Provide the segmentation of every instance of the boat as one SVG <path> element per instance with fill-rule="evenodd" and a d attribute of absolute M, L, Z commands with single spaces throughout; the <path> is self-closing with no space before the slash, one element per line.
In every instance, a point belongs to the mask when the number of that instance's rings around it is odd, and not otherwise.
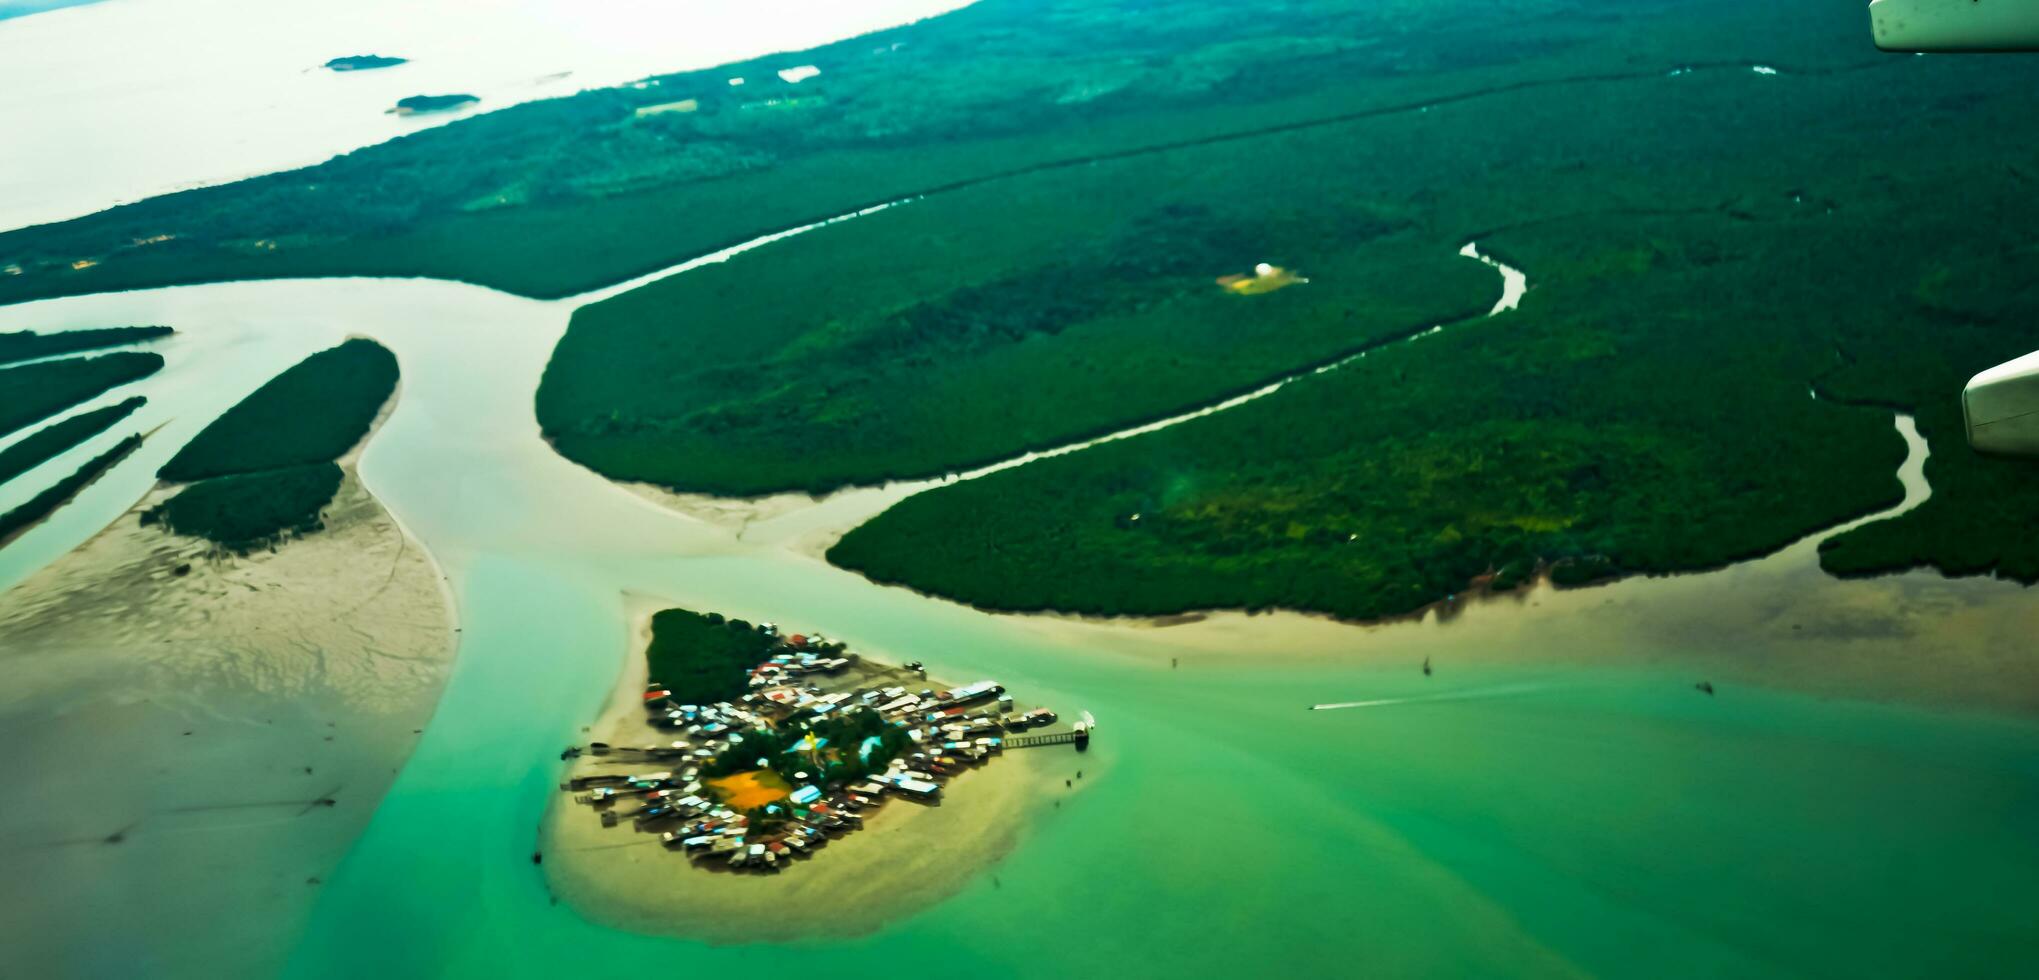
<path fill-rule="evenodd" d="M 1008 728 L 1019 730 L 1051 724 L 1058 720 L 1058 715 L 1050 709 L 1044 708 L 1036 708 L 1023 713 L 1014 719 L 1009 720 L 1006 724 Z"/>

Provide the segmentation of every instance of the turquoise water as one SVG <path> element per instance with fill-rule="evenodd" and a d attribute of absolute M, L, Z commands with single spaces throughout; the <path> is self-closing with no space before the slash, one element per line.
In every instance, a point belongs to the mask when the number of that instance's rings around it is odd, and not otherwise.
<path fill-rule="evenodd" d="M 552 903 L 529 856 L 561 746 L 605 698 L 622 635 L 620 601 L 588 580 L 618 574 L 615 565 L 582 575 L 492 559 L 477 562 L 466 590 L 467 645 L 438 719 L 323 901 L 291 973 L 298 976 L 552 974 L 583 968 L 592 957 L 714 968 L 894 973 L 901 963 L 1046 975 L 1257 976 L 1278 962 L 1285 972 L 1348 975 L 1917 976 L 2001 973 L 2032 953 L 2030 884 L 2039 878 L 2039 732 L 2028 725 L 1739 689 L 1708 699 L 1681 677 L 1621 670 L 1479 669 L 1445 678 L 1347 663 L 1183 668 L 1018 640 L 993 619 L 893 620 L 919 600 L 832 602 L 826 589 L 788 583 L 773 562 L 636 562 L 624 575 L 768 596 L 846 638 L 891 631 L 892 652 L 991 675 L 1097 713 L 1106 726 L 1090 754 L 1067 758 L 1093 785 L 1047 815 L 1008 860 L 957 898 L 865 940 L 775 947 L 714 947 L 609 932 Z M 1342 711 L 1307 711 L 1328 695 L 1420 698 L 1443 690 L 1469 696 Z"/>

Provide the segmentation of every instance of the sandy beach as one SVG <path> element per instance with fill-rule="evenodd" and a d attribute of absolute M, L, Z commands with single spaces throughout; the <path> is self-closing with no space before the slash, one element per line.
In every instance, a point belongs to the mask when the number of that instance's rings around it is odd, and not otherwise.
<path fill-rule="evenodd" d="M 23 804 L 0 811 L 9 872 L 0 883 L 0 946 L 23 975 L 266 975 L 277 970 L 322 884 L 361 831 L 432 713 L 453 654 L 451 609 L 435 564 L 363 487 L 349 465 L 323 531 L 249 557 L 214 557 L 207 542 L 140 526 L 138 514 L 175 491 L 159 488 L 85 544 L 0 597 L 0 737 L 10 749 L 0 760 L 0 778 Z"/>
<path fill-rule="evenodd" d="M 636 832 L 626 825 L 603 829 L 594 812 L 557 792 L 548 807 L 541 836 L 546 877 L 556 896 L 593 921 L 639 932 L 680 936 L 719 944 L 847 937 L 868 933 L 951 895 L 1006 856 L 1037 815 L 1086 785 L 1073 777 L 1088 764 L 1089 782 L 1096 782 L 1100 761 L 1061 747 L 1010 752 L 952 778 L 938 807 L 891 799 L 860 830 L 835 840 L 819 852 L 775 874 L 729 872 L 691 866 L 684 855 L 665 851 L 654 834 Z M 675 603 L 634 595 L 625 598 L 633 637 L 610 703 L 587 737 L 620 745 L 647 744 L 657 732 L 645 723 L 641 697 L 651 614 Z"/>

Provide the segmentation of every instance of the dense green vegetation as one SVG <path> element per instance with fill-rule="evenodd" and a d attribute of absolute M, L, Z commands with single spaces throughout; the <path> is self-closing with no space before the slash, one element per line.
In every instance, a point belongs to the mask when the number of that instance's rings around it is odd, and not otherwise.
<path fill-rule="evenodd" d="M 1826 18 L 1765 0 L 1637 0 L 1617 5 L 1501 0 L 1296 0 L 1244 9 L 1207 0 L 985 0 L 942 18 L 820 48 L 505 109 L 340 157 L 312 168 L 157 198 L 79 219 L 0 235 L 0 267 L 23 271 L 0 279 L 0 301 L 190 281 L 337 274 L 426 275 L 477 282 L 532 296 L 565 296 L 767 233 L 874 203 L 1029 169 L 1223 137 L 1544 86 L 1561 99 L 1570 79 L 1620 77 L 1646 84 L 1699 53 L 1817 69 L 1868 60 L 1858 1 L 1820 0 Z M 803 62 L 820 66 L 823 75 L 789 86 L 774 72 Z M 638 109 L 694 98 L 700 111 L 638 115 Z M 1806 44 L 1827 31 L 1851 43 Z"/>
<path fill-rule="evenodd" d="M 25 530 L 48 516 L 142 444 L 143 436 L 136 434 L 129 436 L 112 448 L 87 462 L 74 472 L 17 507 L 0 515 L 0 544 L 6 543 Z"/>
<path fill-rule="evenodd" d="M 207 426 L 158 471 L 162 480 L 185 481 L 333 460 L 344 454 L 364 436 L 397 384 L 398 368 L 394 355 L 375 342 L 356 338 L 309 357 L 276 376 Z"/>
<path fill-rule="evenodd" d="M 1896 502 L 1901 443 L 1890 429 L 1890 410 L 1914 411 L 1932 444 L 1933 499 L 1913 513 L 1840 536 L 1821 556 L 1829 569 L 1857 575 L 1919 565 L 2033 578 L 2039 465 L 1977 457 L 1960 440 L 1958 391 L 1970 374 L 2034 346 L 2039 284 L 2028 273 L 2039 249 L 2029 146 L 2013 136 L 2039 105 L 1959 66 L 1901 59 L 1906 85 L 1863 84 L 1845 77 L 1737 74 L 1649 89 L 1608 85 L 1573 103 L 1503 97 L 1492 107 L 1439 109 L 1424 124 L 1451 127 L 1455 157 L 1428 151 L 1417 127 L 1382 119 L 1364 137 L 1389 143 L 1431 189 L 1437 213 L 1461 215 L 1485 246 L 1527 269 L 1535 285 L 1520 311 L 1396 347 L 1228 413 L 916 496 L 843 538 L 829 558 L 864 573 L 988 607 L 1147 614 L 1216 607 L 1299 607 L 1359 618 L 1407 613 L 1492 573 L 1511 585 L 1541 566 L 1566 585 L 1626 574 L 1698 569 L 1769 552 L 1822 526 Z M 1507 181 L 1480 181 L 1487 159 L 1509 160 Z"/>
<path fill-rule="evenodd" d="M 160 525 L 176 533 L 207 539 L 224 548 L 242 553 L 323 528 L 322 511 L 339 489 L 344 473 L 331 461 L 254 472 L 216 477 L 191 484 L 163 503 L 142 513 L 141 522 L 145 525 Z"/>
<path fill-rule="evenodd" d="M 2039 526 L 2039 461 L 1973 457 L 1963 443 L 1963 424 L 1958 408 L 1936 405 L 1919 417 L 1920 427 L 1937 449 L 1927 462 L 1926 473 L 1935 495 L 1917 509 L 1895 519 L 1875 522 L 1822 542 L 1820 557 L 1822 568 L 1839 575 L 1869 575 L 1927 566 L 1949 575 L 1994 574 L 2030 585 L 2039 582 L 2039 549 L 2033 546 L 2031 529 Z"/>
<path fill-rule="evenodd" d="M 607 474 L 737 494 L 935 473 L 1191 406 L 1407 330 L 1492 292 L 1491 274 L 1449 255 L 1467 237 L 1526 268 L 1538 284 L 1520 311 L 1375 353 L 1230 413 L 918 496 L 840 542 L 831 557 L 868 573 L 991 606 L 1122 612 L 1281 604 L 1367 617 L 1412 610 L 1487 573 L 1514 584 L 1543 567 L 1563 583 L 1719 565 L 1898 499 L 1889 409 L 1913 410 L 1933 444 L 1934 499 L 1913 513 L 1841 536 L 1821 556 L 1831 570 L 1857 575 L 1916 564 L 2030 576 L 2039 516 L 2032 465 L 1974 457 L 1960 443 L 1953 399 L 1967 374 L 2033 346 L 2039 64 L 2020 59 L 1890 58 L 1869 50 L 1859 0 L 1584 3 L 1481 0 L 1298 1 L 1241 9 L 1204 0 L 988 0 L 938 21 L 821 49 L 488 114 L 296 172 L 172 196 L 0 238 L 1 300 L 201 279 L 318 274 L 428 274 L 559 296 L 869 203 L 926 196 L 623 296 L 578 315 L 538 398 L 541 423 L 563 452 Z M 1311 283 L 1258 297 L 1224 295 L 1209 279 L 1266 260 L 1297 267 Z M 771 71 L 806 61 L 824 75 L 787 87 Z M 699 111 L 637 114 L 685 98 Z"/>
<path fill-rule="evenodd" d="M 1978 256 L 1991 239 L 1985 237 L 1922 267 L 1910 289 L 1915 314 L 1931 323 L 1930 344 L 1913 347 L 1902 358 L 1847 354 L 1847 363 L 1822 381 L 1822 390 L 1834 397 L 1909 409 L 1932 448 L 1924 472 L 1934 494 L 1917 508 L 1897 518 L 1868 524 L 1822 543 L 1821 565 L 1837 575 L 1866 575 L 1917 567 L 1934 567 L 1949 575 L 1995 574 L 2029 584 L 2039 583 L 2039 547 L 2031 530 L 2039 527 L 2039 460 L 1987 457 L 1968 450 L 1960 403 L 1948 394 L 1979 370 L 2039 347 L 2035 311 L 2039 311 L 2039 282 L 2016 262 L 2030 263 L 2039 252 L 2029 238 L 2000 258 Z"/>
<path fill-rule="evenodd" d="M 758 769 L 760 759 L 787 784 L 845 785 L 885 771 L 891 761 L 913 743 L 903 726 L 887 721 L 872 708 L 861 707 L 819 719 L 789 719 L 772 729 L 755 729 L 745 733 L 742 740 L 703 767 L 703 776 L 716 778 Z M 811 754 L 803 747 L 809 734 L 823 744 Z M 869 737 L 878 740 L 867 753 L 860 750 Z"/>
<path fill-rule="evenodd" d="M 111 389 L 154 373 L 163 366 L 164 359 L 155 353 L 119 352 L 97 356 L 35 363 L 0 370 L 0 436 L 54 415 Z"/>
<path fill-rule="evenodd" d="M 957 470 L 1169 415 L 1430 326 L 1484 313 L 1501 291 L 1493 270 L 1455 254 L 1459 243 L 1415 233 L 1400 201 L 1323 198 L 1345 161 L 1301 157 L 1272 162 L 1228 148 L 1000 183 L 901 206 L 669 279 L 579 311 L 546 372 L 537 400 L 540 423 L 562 453 L 608 475 L 728 494 L 810 490 Z M 1219 276 L 1251 272 L 1260 260 L 1297 266 L 1310 282 L 1252 297 L 1218 287 Z M 1258 176 L 1266 186 L 1229 198 L 1211 199 L 1211 186 L 1248 185 Z"/>
<path fill-rule="evenodd" d="M 137 395 L 114 405 L 81 413 L 44 427 L 0 451 L 0 485 L 34 468 L 96 435 L 130 414 L 146 401 Z"/>
<path fill-rule="evenodd" d="M 342 72 L 371 70 L 397 66 L 407 63 L 406 58 L 370 54 L 338 57 L 329 60 L 323 66 L 333 71 Z"/>
<path fill-rule="evenodd" d="M 478 101 L 477 97 L 469 94 L 452 94 L 448 95 L 419 95 L 402 98 L 396 104 L 396 111 L 404 113 L 423 113 L 447 111 L 472 105 Z"/>
<path fill-rule="evenodd" d="M 9 363 L 60 354 L 137 343 L 173 333 L 173 329 L 166 326 L 128 326 L 122 327 L 71 330 L 45 334 L 32 331 L 0 332 L 0 363 Z"/>
<path fill-rule="evenodd" d="M 766 659 L 778 639 L 741 620 L 726 620 L 718 614 L 702 614 L 677 608 L 659 611 L 652 619 L 652 639 L 646 650 L 648 678 L 668 690 L 678 703 L 707 704 L 735 699 L 748 691 L 749 670 Z"/>
<path fill-rule="evenodd" d="M 322 511 L 337 492 L 344 474 L 335 461 L 364 437 L 399 380 L 395 356 L 373 341 L 357 338 L 310 356 L 278 375 L 209 424 L 158 471 L 168 481 L 197 481 L 141 516 L 143 523 L 206 539 L 240 553 L 323 528 Z"/>

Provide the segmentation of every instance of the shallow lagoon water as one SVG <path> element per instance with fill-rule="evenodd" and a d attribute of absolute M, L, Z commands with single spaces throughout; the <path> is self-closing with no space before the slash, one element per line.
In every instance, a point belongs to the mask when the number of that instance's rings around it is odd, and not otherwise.
<path fill-rule="evenodd" d="M 1730 571 L 1476 602 L 1447 619 L 1354 628 L 1295 616 L 1227 618 L 1163 629 L 986 614 L 866 581 L 813 560 L 769 519 L 747 533 L 667 511 L 556 456 L 538 439 L 530 394 L 574 303 L 536 303 L 453 283 L 331 280 L 228 284 L 67 299 L 0 309 L 0 326 L 172 321 L 197 345 L 219 345 L 280 366 L 352 332 L 373 335 L 396 351 L 405 373 L 400 405 L 362 457 L 361 476 L 451 575 L 464 632 L 454 678 L 418 749 L 320 901 L 289 971 L 296 976 L 546 976 L 659 956 L 689 968 L 895 974 L 902 966 L 1062 975 L 1239 976 L 1265 973 L 1687 976 L 2000 974 L 2034 956 L 2029 883 L 2039 879 L 2039 727 L 2021 717 L 1867 703 L 1874 687 L 1827 685 L 1817 670 L 1776 668 L 1852 656 L 1899 669 L 1906 649 L 2019 651 L 2034 619 L 2030 595 L 2010 585 L 1918 575 L 1845 583 L 1818 574 L 1809 541 Z M 1028 830 L 1014 854 L 959 895 L 859 940 L 717 947 L 610 931 L 551 901 L 531 854 L 561 748 L 597 715 L 621 665 L 624 590 L 830 633 L 882 659 L 922 659 L 941 676 L 993 676 L 1067 710 L 1093 710 L 1104 726 L 1090 754 L 1063 756 L 1087 783 Z M 138 495 L 154 462 L 133 461 L 7 553 L 0 584 L 84 539 Z M 152 410 L 178 423 L 242 392 L 189 383 L 152 395 Z M 1881 638 L 1852 635 L 1820 620 L 1866 604 L 1912 624 Z M 1398 702 L 1338 711 L 1307 710 L 1337 700 Z M 1716 698 L 1692 690 L 1698 678 L 1728 679 Z M 210 373 L 172 349 L 172 371 Z M 1809 620 L 1814 635 L 1784 629 L 1778 615 Z M 1992 628 L 1919 638 L 1977 622 Z"/>

